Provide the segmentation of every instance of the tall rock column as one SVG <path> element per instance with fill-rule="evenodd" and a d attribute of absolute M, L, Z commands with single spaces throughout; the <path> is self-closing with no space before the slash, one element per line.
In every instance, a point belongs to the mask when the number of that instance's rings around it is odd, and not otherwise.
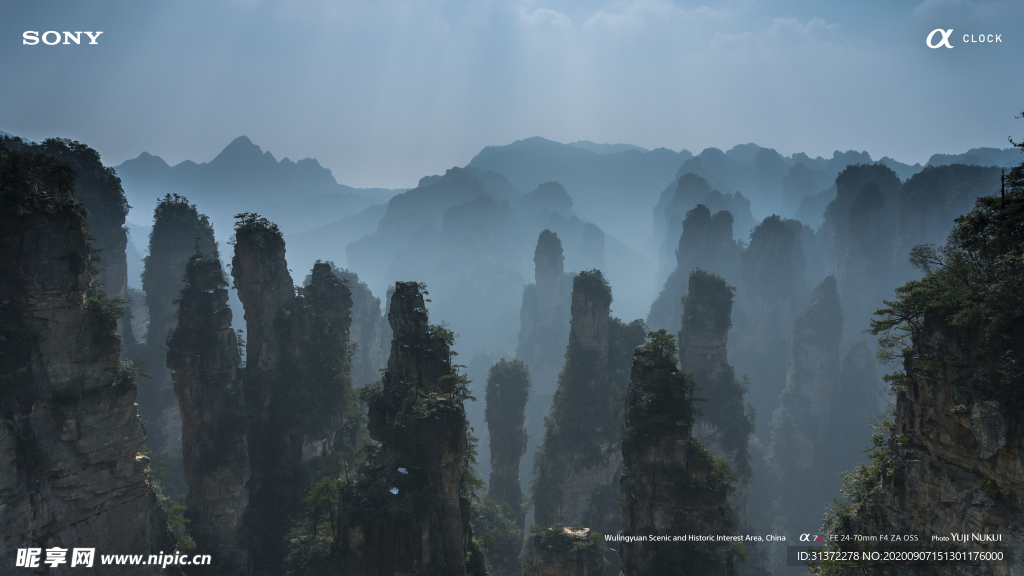
<path fill-rule="evenodd" d="M 171 369 L 182 418 L 182 451 L 185 477 L 189 490 L 186 500 L 189 529 L 201 552 L 214 554 L 216 558 L 216 574 L 240 574 L 246 570 L 248 553 L 243 541 L 242 522 L 248 507 L 249 464 L 244 396 L 238 370 L 240 362 L 239 348 L 231 325 L 232 315 L 227 303 L 227 286 L 219 260 L 197 253 L 186 266 L 186 286 L 179 301 L 177 326 L 168 342 L 167 365 Z M 200 570 L 204 567 L 193 567 L 190 572 Z"/>
<path fill-rule="evenodd" d="M 243 380 L 249 425 L 250 489 L 250 508 L 246 523 L 252 534 L 252 562 L 254 574 L 277 574 L 283 571 L 287 550 L 286 534 L 300 512 L 305 493 L 325 472 L 328 457 L 335 452 L 354 452 L 361 422 L 353 396 L 348 348 L 352 300 L 351 292 L 326 263 L 317 261 L 310 275 L 310 283 L 296 292 L 285 259 L 285 243 L 278 226 L 255 214 L 240 214 L 235 227 L 236 232 L 232 274 L 244 310 L 248 336 L 247 359 Z"/>
<path fill-rule="evenodd" d="M 527 463 L 531 463 L 544 435 L 544 416 L 549 412 L 553 396 L 557 387 L 559 372 L 564 361 L 563 356 L 569 333 L 571 278 L 565 273 L 562 243 L 554 232 L 545 230 L 539 234 L 534 256 L 535 270 L 535 283 L 525 286 L 520 316 L 521 326 L 516 353 L 516 358 L 524 362 L 529 369 L 532 382 L 531 394 L 526 407 L 526 425 L 529 435 L 527 446 Z M 520 479 L 528 479 L 529 465 L 520 467 Z"/>
<path fill-rule="evenodd" d="M 727 464 L 717 461 L 698 440 L 691 437 L 696 387 L 676 366 L 676 348 L 673 338 L 663 331 L 653 334 L 653 341 L 635 350 L 629 389 L 627 393 L 622 448 L 624 466 L 620 481 L 623 536 L 725 535 L 733 531 L 727 498 L 733 487 Z M 654 576 L 663 574 L 732 575 L 733 563 L 728 542 L 623 541 L 621 566 L 624 576 Z"/>
<path fill-rule="evenodd" d="M 753 416 L 744 403 L 745 385 L 736 378 L 734 368 L 728 363 L 727 352 L 728 333 L 731 326 L 731 314 L 734 289 L 719 276 L 698 270 L 690 274 L 679 336 L 679 350 L 682 371 L 691 373 L 705 401 L 700 406 L 703 414 L 696 422 L 693 434 L 711 453 L 727 462 L 738 475 L 736 489 L 730 498 L 730 504 L 742 526 L 749 525 L 749 496 L 752 474 L 748 451 L 750 435 L 753 431 Z"/>
<path fill-rule="evenodd" d="M 490 434 L 490 452 L 491 472 L 488 497 L 496 502 L 508 504 L 521 529 L 525 528 L 525 516 L 519 472 L 520 460 L 526 451 L 527 432 L 525 426 L 525 409 L 530 390 L 530 376 L 528 368 L 521 360 L 509 361 L 502 359 L 490 368 L 487 380 L 485 417 Z"/>
<path fill-rule="evenodd" d="M 468 425 L 462 400 L 469 389 L 452 364 L 453 334 L 442 327 L 429 325 L 423 296 L 416 282 L 398 282 L 390 304 L 389 321 L 394 335 L 388 365 L 380 386 L 370 390 L 368 432 L 379 444 L 362 483 L 356 488 L 352 515 L 359 537 L 350 539 L 353 552 L 346 561 L 346 574 L 465 574 L 467 553 L 483 558 L 473 547 L 470 520 L 468 472 Z M 373 504 L 379 498 L 384 506 Z"/>
<path fill-rule="evenodd" d="M 66 165 L 46 158 L 0 147 L 0 241 L 6 248 L 0 252 L 0 531 L 0 572 L 13 573 L 17 549 L 59 547 L 70 551 L 76 547 L 96 547 L 95 565 L 99 565 L 99 554 L 152 554 L 171 550 L 175 543 L 167 530 L 166 518 L 147 479 L 148 461 L 138 453 L 146 435 L 135 405 L 138 377 L 130 364 L 119 364 L 120 343 L 115 328 L 121 310 L 92 285 L 88 266 L 92 251 L 85 234 L 86 210 L 74 197 L 74 172 Z M 162 574 L 159 566 L 104 567 L 105 575 Z M 81 572 L 67 564 L 51 569 L 42 564 L 44 551 L 39 565 L 49 573 L 67 576 Z"/>
<path fill-rule="evenodd" d="M 800 236 L 802 227 L 798 221 L 769 216 L 751 234 L 749 246 L 741 255 L 733 320 L 736 326 L 730 343 L 737 372 L 753 376 L 748 398 L 763 420 L 760 430 L 767 431 L 767 418 L 778 406 L 778 398 L 786 384 L 786 369 L 792 334 L 792 321 L 807 296 L 804 277 L 806 264 Z"/>
<path fill-rule="evenodd" d="M 169 464 L 166 490 L 172 495 L 185 493 L 187 487 L 184 481 L 181 446 L 181 414 L 173 388 L 173 381 L 166 362 L 166 344 L 169 334 L 177 324 L 175 301 L 184 287 L 184 272 L 189 259 L 197 249 L 216 258 L 218 253 L 213 231 L 208 218 L 184 197 L 176 195 L 167 195 L 158 202 L 154 214 L 153 229 L 149 239 L 149 253 L 145 260 L 142 282 L 149 314 L 149 327 L 146 347 L 143 356 L 153 376 L 152 380 L 144 383 L 139 392 L 139 411 L 146 422 L 150 447 Z"/>
<path fill-rule="evenodd" d="M 608 376 L 609 336 L 611 289 L 599 270 L 578 273 L 573 282 L 571 328 L 565 363 L 553 401 L 542 446 L 535 459 L 532 488 L 537 522 L 547 526 L 553 523 L 585 523 L 591 512 L 592 499 L 599 489 L 610 484 L 618 477 L 621 461 L 618 447 L 621 428 L 619 401 L 621 396 Z"/>
<path fill-rule="evenodd" d="M 273 372 L 281 367 L 284 346 L 279 329 L 274 329 L 279 313 L 294 299 L 294 285 L 285 260 L 285 246 L 283 237 L 278 226 L 255 214 L 239 214 L 235 229 L 236 242 L 232 264 L 232 277 L 245 311 L 244 316 L 247 329 L 246 364 L 248 370 L 263 373 Z M 265 402 L 265 393 L 255 395 Z"/>
<path fill-rule="evenodd" d="M 725 209 L 714 214 L 703 204 L 699 204 L 694 208 L 688 211 L 682 223 L 682 231 L 675 254 L 676 266 L 666 281 L 661 293 L 652 305 L 647 320 L 650 329 L 664 329 L 673 334 L 679 331 L 679 322 L 682 315 L 682 300 L 686 296 L 690 273 L 698 269 L 718 274 L 730 282 L 735 282 L 739 262 L 740 246 L 733 238 L 733 215 Z"/>

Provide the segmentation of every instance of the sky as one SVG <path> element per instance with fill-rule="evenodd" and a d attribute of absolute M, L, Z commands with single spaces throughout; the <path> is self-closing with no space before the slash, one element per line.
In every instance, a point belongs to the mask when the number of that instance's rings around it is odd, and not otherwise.
<path fill-rule="evenodd" d="M 52 136 L 71 137 L 98 149 L 107 165 L 116 165 L 147 150 L 173 164 L 184 160 L 209 161 L 234 138 L 243 134 L 278 158 L 317 158 L 343 184 L 361 187 L 411 187 L 423 176 L 467 164 L 480 149 L 538 135 L 561 142 L 585 140 L 692 151 L 753 142 L 787 155 L 800 151 L 829 158 L 834 150 L 860 150 L 914 164 L 936 153 L 957 153 L 981 146 L 1007 147 L 1007 136 L 1024 137 L 1024 121 L 1014 119 L 1024 108 L 1024 2 L 1017 0 L 838 1 L 816 0 L 694 2 L 663 0 L 505 0 L 174 0 L 7 0 L 0 4 L 0 130 L 36 140 Z M 24 31 L 102 31 L 96 45 L 24 45 Z M 925 39 L 935 28 L 952 29 L 949 48 L 929 49 Z M 964 43 L 963 34 L 1002 34 L 1000 43 Z"/>

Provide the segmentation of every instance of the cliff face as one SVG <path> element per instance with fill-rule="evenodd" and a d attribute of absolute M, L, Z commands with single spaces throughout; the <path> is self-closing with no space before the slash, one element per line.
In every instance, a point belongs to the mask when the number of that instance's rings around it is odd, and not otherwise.
<path fill-rule="evenodd" d="M 726 347 L 731 320 L 733 289 L 720 277 L 700 270 L 690 273 L 682 325 L 679 335 L 679 354 L 681 369 L 692 375 L 702 397 L 707 400 L 700 405 L 703 414 L 695 423 L 693 434 L 714 456 L 721 458 L 738 474 L 738 480 L 729 502 L 741 526 L 749 525 L 749 497 L 752 474 L 748 453 L 749 439 L 753 429 L 753 416 L 744 404 L 745 385 L 737 379 L 733 368 L 728 362 Z"/>
<path fill-rule="evenodd" d="M 347 270 L 334 268 L 333 270 L 340 279 L 346 282 L 352 294 L 352 317 L 350 333 L 350 340 L 357 348 L 352 360 L 352 378 L 354 386 L 362 386 L 376 381 L 380 376 L 379 370 L 385 367 L 391 339 L 391 331 L 386 319 L 381 313 L 380 298 L 374 296 L 367 285 L 359 280 L 358 274 Z"/>
<path fill-rule="evenodd" d="M 442 327 L 429 325 L 423 296 L 416 282 L 398 282 L 392 299 L 388 319 L 394 334 L 387 370 L 379 387 L 372 388 L 368 396 L 370 436 L 379 443 L 373 462 L 355 493 L 361 500 L 351 505 L 352 523 L 343 574 L 466 574 L 467 552 L 471 550 L 472 532 L 470 525 L 467 422 L 462 401 L 468 389 L 451 364 L 454 336 Z"/>
<path fill-rule="evenodd" d="M 842 333 L 843 315 L 834 277 L 828 276 L 815 288 L 811 301 L 793 321 L 792 350 L 787 375 L 787 385 L 781 397 L 781 405 L 773 417 L 772 431 L 775 474 L 789 472 L 800 475 L 820 463 L 820 451 L 827 448 L 821 445 L 835 397 L 839 387 L 840 363 L 840 344 Z"/>
<path fill-rule="evenodd" d="M 283 238 L 277 226 L 253 214 L 244 214 L 236 226 L 236 243 L 232 264 L 232 277 L 245 311 L 244 318 L 247 328 L 246 361 L 247 372 L 270 373 L 281 368 L 285 346 L 275 324 L 278 316 L 294 297 L 294 285 L 285 260 L 285 247 Z M 268 399 L 264 390 L 257 394 L 247 395 L 250 401 L 257 401 L 266 409 L 265 403 Z"/>
<path fill-rule="evenodd" d="M 570 528 L 556 526 L 533 535 L 529 563 L 525 571 L 525 576 L 601 576 L 605 575 L 604 543 L 599 540 L 600 536 L 592 533 L 589 528 Z"/>
<path fill-rule="evenodd" d="M 905 363 L 907 382 L 905 391 L 898 396 L 895 419 L 888 442 L 875 452 L 876 462 L 868 469 L 875 477 L 873 483 L 862 482 L 846 489 L 856 506 L 841 509 L 825 527 L 832 534 L 919 534 L 924 545 L 932 545 L 932 536 L 971 533 L 1001 534 L 1002 541 L 994 544 L 951 545 L 951 549 L 976 551 L 1018 546 L 1024 539 L 1024 506 L 1020 503 L 1024 488 L 1024 435 L 1019 424 L 1020 412 L 998 401 L 981 398 L 971 375 L 988 371 L 971 350 L 970 338 L 937 316 L 929 316 Z M 931 574 L 1013 574 L 1006 566 L 968 563 L 929 567 Z M 897 568 L 885 573 L 895 575 L 919 573 L 913 568 Z M 837 570 L 838 574 L 858 572 Z"/>
<path fill-rule="evenodd" d="M 181 414 L 166 359 L 167 337 L 177 324 L 175 301 L 184 287 L 184 272 L 190 257 L 198 250 L 217 258 L 217 247 L 209 219 L 184 197 L 168 195 L 158 202 L 154 215 L 153 229 L 149 239 L 149 253 L 145 260 L 142 283 L 149 315 L 149 327 L 146 346 L 142 354 L 154 377 L 139 390 L 139 410 L 146 424 L 151 448 L 168 463 L 168 491 L 173 494 L 185 493 L 186 489 L 182 468 L 182 425 Z"/>
<path fill-rule="evenodd" d="M 718 274 L 730 282 L 735 282 L 740 250 L 738 243 L 733 240 L 733 217 L 728 211 L 720 211 L 712 215 L 708 208 L 701 204 L 686 213 L 676 251 L 676 267 L 665 283 L 663 290 L 652 305 L 647 322 L 652 329 L 664 329 L 673 334 L 678 332 L 680 319 L 682 315 L 682 300 L 687 293 L 687 284 L 691 272 L 698 269 Z"/>
<path fill-rule="evenodd" d="M 75 196 L 84 206 L 88 212 L 88 227 L 92 235 L 90 245 L 100 258 L 95 264 L 96 270 L 92 281 L 94 285 L 102 286 L 109 297 L 127 299 L 127 272 L 126 253 L 127 237 L 124 226 L 129 207 L 120 180 L 112 168 L 103 166 L 98 153 L 87 145 L 67 139 L 51 138 L 37 144 L 29 144 L 22 140 L 4 137 L 2 141 L 8 148 L 31 154 L 43 154 L 60 162 L 66 163 L 75 172 Z M 118 320 L 118 333 L 124 339 L 126 333 L 131 334 L 130 326 L 126 326 L 127 315 Z M 125 345 L 130 346 L 134 341 L 126 340 Z"/>
<path fill-rule="evenodd" d="M 17 548 L 95 547 L 98 554 L 147 554 L 172 549 L 174 543 L 166 529 L 166 520 L 147 479 L 148 461 L 138 455 L 146 434 L 135 406 L 137 379 L 131 378 L 129 368 L 118 364 L 120 345 L 115 330 L 120 311 L 90 286 L 89 261 L 92 252 L 84 233 L 86 210 L 73 197 L 74 175 L 66 165 L 0 147 L 0 168 L 6 176 L 0 184 L 0 236 L 6 249 L 0 252 L 0 330 L 4 352 L 0 360 L 0 498 L 0 567 L 12 572 Z M 156 567 L 121 570 L 108 566 L 109 574 L 157 574 L 163 571 Z M 65 564 L 51 573 L 71 574 L 76 571 Z"/>
<path fill-rule="evenodd" d="M 690 433 L 693 422 L 695 384 L 678 371 L 675 361 L 676 352 L 672 337 L 661 331 L 650 344 L 636 348 L 626 403 L 622 451 L 624 466 L 620 481 L 622 516 L 622 535 L 627 536 L 671 536 L 691 534 L 730 534 L 734 529 L 727 500 L 733 480 L 723 462 L 713 457 Z M 622 542 L 622 572 L 625 576 L 666 574 L 723 575 L 732 574 L 732 560 L 728 542 L 648 542 Z"/>
<path fill-rule="evenodd" d="M 240 356 L 235 334 L 231 327 L 232 314 L 227 304 L 227 286 L 219 260 L 196 253 L 186 267 L 186 286 L 179 301 L 177 326 L 168 342 L 167 366 L 171 369 L 182 418 L 182 450 L 185 479 L 189 487 L 186 503 L 190 530 L 199 551 L 216 555 L 216 574 L 242 573 L 246 569 L 248 552 L 243 541 L 242 522 L 248 507 L 249 494 L 247 484 L 250 476 L 244 396 L 238 371 Z"/>
<path fill-rule="evenodd" d="M 1024 534 L 1024 482 L 1024 438 L 1020 412 L 1024 402 L 1024 373 L 1017 364 L 1024 351 L 1024 300 L 1020 288 L 1024 250 L 1024 165 L 1010 171 L 1005 197 L 979 197 L 974 210 L 958 219 L 941 253 L 921 246 L 911 256 L 924 273 L 923 279 L 901 286 L 872 329 L 881 335 L 879 352 L 881 357 L 901 358 L 903 370 L 890 376 L 897 402 L 883 432 L 875 435 L 871 462 L 848 475 L 843 492 L 849 501 L 834 508 L 825 526 L 831 534 L 918 534 L 924 545 L 963 551 L 991 550 L 995 547 L 1018 547 Z M 1004 564 L 962 562 L 929 567 L 932 574 L 1014 574 L 1020 569 Z M 998 543 L 953 543 L 951 534 L 999 534 Z M 898 565 L 887 570 L 891 574 L 909 574 L 914 568 Z M 945 544 L 933 544 L 932 535 L 950 538 Z M 832 573 L 857 573 L 836 565 Z"/>
<path fill-rule="evenodd" d="M 522 490 L 519 476 L 520 460 L 526 451 L 527 432 L 525 426 L 525 409 L 530 389 L 530 374 L 525 364 L 518 360 L 510 362 L 503 359 L 490 368 L 487 379 L 485 416 L 490 434 L 490 454 L 491 472 L 488 495 L 491 500 L 509 505 L 520 529 L 525 528 L 525 511 L 523 507 Z"/>

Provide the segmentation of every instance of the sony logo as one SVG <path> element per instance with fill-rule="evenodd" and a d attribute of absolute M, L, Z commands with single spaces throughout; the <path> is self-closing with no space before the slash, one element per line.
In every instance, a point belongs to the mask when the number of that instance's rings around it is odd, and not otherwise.
<path fill-rule="evenodd" d="M 80 31 L 73 32 L 65 31 L 63 33 L 56 31 L 49 31 L 43 32 L 41 36 L 39 31 L 25 31 L 23 34 L 23 45 L 37 45 L 42 39 L 42 43 L 46 45 L 69 44 L 81 44 L 81 36 L 83 33 L 87 36 L 89 40 L 88 44 L 98 44 L 97 39 L 104 32 Z"/>

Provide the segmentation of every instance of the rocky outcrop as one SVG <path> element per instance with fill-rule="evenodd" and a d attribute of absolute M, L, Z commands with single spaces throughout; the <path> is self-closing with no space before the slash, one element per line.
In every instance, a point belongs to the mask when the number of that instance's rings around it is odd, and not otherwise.
<path fill-rule="evenodd" d="M 526 451 L 527 432 L 525 426 L 525 409 L 531 387 L 529 370 L 521 360 L 509 361 L 502 359 L 490 368 L 487 380 L 485 417 L 490 435 L 490 456 L 491 470 L 488 497 L 500 504 L 508 504 L 521 530 L 525 527 L 525 513 L 519 476 L 520 460 Z"/>
<path fill-rule="evenodd" d="M 912 277 L 913 271 L 908 269 L 907 256 L 915 245 L 928 243 L 939 245 L 943 244 L 953 222 L 956 217 L 969 211 L 977 198 L 995 193 L 1000 188 L 1000 169 L 995 166 L 978 166 L 955 164 L 942 166 L 927 166 L 904 183 L 899 192 L 899 223 L 898 232 L 893 244 L 892 262 L 897 266 L 901 279 Z"/>
<path fill-rule="evenodd" d="M 370 436 L 379 443 L 370 467 L 355 492 L 357 500 L 347 510 L 352 517 L 342 574 L 467 574 L 467 551 L 474 551 L 470 523 L 470 491 L 468 471 L 468 427 L 463 402 L 468 387 L 452 365 L 453 334 L 442 327 L 429 325 L 423 296 L 416 282 L 398 282 L 392 299 L 388 318 L 394 335 L 387 369 L 380 385 L 368 394 Z"/>
<path fill-rule="evenodd" d="M 182 425 L 181 414 L 166 359 L 167 338 L 177 323 L 175 300 L 179 297 L 184 286 L 184 272 L 190 257 L 198 250 L 217 258 L 217 247 L 209 220 L 182 196 L 168 195 L 159 201 L 154 213 L 153 229 L 149 239 L 149 253 L 145 260 L 142 282 L 149 319 L 147 343 L 141 354 L 154 377 L 141 387 L 138 400 L 140 413 L 147 426 L 150 446 L 157 455 L 168 462 L 168 479 L 164 488 L 172 495 L 183 494 L 188 490 L 184 478 L 182 459 Z"/>
<path fill-rule="evenodd" d="M 787 373 L 787 385 L 781 397 L 781 405 L 773 417 L 772 432 L 772 451 L 776 474 L 791 473 L 805 477 L 808 470 L 820 464 L 820 452 L 828 448 L 822 445 L 829 416 L 839 387 L 840 365 L 840 346 L 843 322 L 843 313 L 834 277 L 828 276 L 814 290 L 811 301 L 793 320 L 792 350 Z M 796 493 L 805 493 L 803 488 Z"/>
<path fill-rule="evenodd" d="M 246 570 L 248 554 L 243 535 L 243 519 L 247 510 L 249 494 L 247 484 L 250 475 L 244 395 L 239 374 L 240 356 L 235 334 L 231 326 L 232 315 L 227 303 L 227 285 L 218 259 L 196 253 L 186 266 L 186 284 L 179 301 L 177 326 L 168 342 L 167 366 L 171 369 L 182 418 L 182 450 L 185 479 L 189 487 L 186 503 L 189 528 L 199 550 L 217 557 L 216 574 L 240 574 Z M 194 566 L 189 572 L 202 570 Z"/>
<path fill-rule="evenodd" d="M 529 436 L 527 447 L 527 462 L 531 462 L 544 434 L 544 417 L 549 412 L 553 396 L 558 385 L 558 375 L 564 362 L 563 355 L 568 340 L 571 300 L 571 276 L 564 271 L 564 259 L 562 245 L 557 234 L 549 230 L 545 230 L 539 235 L 534 255 L 535 271 L 535 283 L 527 285 L 524 289 L 520 314 L 520 328 L 516 357 L 527 365 L 531 376 L 532 386 L 526 410 L 526 426 Z M 522 467 L 520 476 L 525 480 L 528 467 Z"/>
<path fill-rule="evenodd" d="M 1009 172 L 1006 196 L 980 197 L 973 211 L 958 219 L 941 257 L 927 249 L 917 251 L 914 258 L 924 273 L 923 278 L 901 288 L 872 329 L 880 334 L 880 356 L 901 358 L 903 371 L 889 377 L 896 400 L 895 409 L 875 436 L 871 462 L 847 476 L 843 493 L 849 501 L 833 508 L 825 528 L 836 536 L 860 534 L 914 534 L 928 549 L 964 552 L 1001 549 L 1012 555 L 1024 536 L 1024 431 L 1021 422 L 1024 376 L 1018 362 L 1024 352 L 1024 300 L 1020 288 L 1024 250 L 1024 165 Z M 927 568 L 932 575 L 1019 574 L 1019 567 L 1008 562 L 965 561 L 933 564 Z M 917 566 L 898 563 L 877 568 L 879 573 L 898 575 L 919 573 Z M 888 542 L 839 543 L 836 547 L 877 549 Z M 833 574 L 858 574 L 861 567 L 835 566 Z M 975 541 L 976 534 L 996 541 Z"/>
<path fill-rule="evenodd" d="M 249 513 L 245 521 L 253 536 L 251 549 L 254 574 L 277 574 L 282 572 L 287 550 L 285 535 L 302 508 L 302 500 L 310 485 L 323 475 L 330 455 L 338 451 L 351 455 L 356 449 L 361 420 L 355 407 L 348 347 L 352 300 L 350 289 L 332 272 L 330 264 L 317 262 L 312 270 L 309 285 L 296 291 L 286 265 L 284 240 L 277 226 L 256 214 L 242 214 L 237 223 L 232 273 L 244 309 L 248 336 L 246 365 L 243 376 L 245 401 L 249 420 L 248 442 L 251 472 Z"/>
<path fill-rule="evenodd" d="M 589 528 L 578 527 L 568 528 L 559 525 L 537 533 L 532 538 L 529 563 L 525 570 L 525 576 L 601 576 L 605 574 L 605 544 L 599 539 L 600 535 L 592 533 Z"/>
<path fill-rule="evenodd" d="M 611 290 L 600 271 L 593 270 L 579 273 L 573 281 L 571 332 L 565 354 L 565 365 L 559 376 L 559 383 L 546 424 L 543 442 L 534 462 L 534 476 L 531 486 L 537 523 L 547 526 L 557 522 L 569 524 L 581 523 L 603 533 L 615 532 L 619 524 L 617 483 L 621 468 L 621 400 L 628 384 L 629 352 L 643 341 L 646 330 L 641 320 L 628 324 L 609 316 Z"/>
<path fill-rule="evenodd" d="M 235 227 L 235 246 L 231 272 L 236 290 L 245 310 L 244 317 L 247 329 L 246 358 L 247 372 L 269 375 L 282 368 L 285 346 L 281 333 L 275 326 L 279 316 L 295 296 L 294 285 L 285 260 L 285 246 L 282 234 L 276 225 L 255 214 L 242 214 Z M 247 378 L 247 401 L 255 402 L 266 411 L 267 393 L 263 390 L 250 392 L 250 386 Z"/>
<path fill-rule="evenodd" d="M 135 405 L 138 378 L 131 364 L 119 364 L 120 343 L 115 331 L 121 310 L 93 285 L 88 265 L 93 251 L 86 238 L 86 209 L 74 197 L 74 173 L 67 165 L 42 157 L 0 147 L 0 238 L 6 248 L 0 252 L 0 412 L 0 572 L 13 573 L 17 549 L 58 547 L 68 549 L 68 563 L 47 572 L 69 576 L 79 570 L 70 566 L 71 548 L 95 547 L 98 554 L 146 554 L 173 549 L 174 542 L 147 476 L 148 460 L 138 454 L 146 435 Z M 133 567 L 129 570 L 108 566 L 104 574 L 160 574 L 159 567 Z"/>
<path fill-rule="evenodd" d="M 703 205 L 699 205 L 686 213 L 676 252 L 676 268 L 666 281 L 661 293 L 652 305 L 647 320 L 647 325 L 653 329 L 664 329 L 673 334 L 678 332 L 683 309 L 682 302 L 687 293 L 688 282 L 691 272 L 698 269 L 717 274 L 730 282 L 735 282 L 739 259 L 740 247 L 732 237 L 733 216 L 727 211 L 720 211 L 712 215 L 709 209 Z"/>
<path fill-rule="evenodd" d="M 663 331 L 655 334 L 652 342 L 637 349 L 634 355 L 629 390 L 626 397 L 622 452 L 624 466 L 620 481 L 623 536 L 640 537 L 634 542 L 622 542 L 621 569 L 625 576 L 651 576 L 670 573 L 710 575 L 731 575 L 733 562 L 728 541 L 694 542 L 655 541 L 651 536 L 729 535 L 734 528 L 727 500 L 733 481 L 726 465 L 712 456 L 700 442 L 690 435 L 694 420 L 695 384 L 677 369 L 674 340 Z"/>
<path fill-rule="evenodd" d="M 691 171 L 678 176 L 678 181 L 663 192 L 660 200 L 654 211 L 654 239 L 659 247 L 658 269 L 656 279 L 659 283 L 664 281 L 672 271 L 674 264 L 673 252 L 676 248 L 682 231 L 681 224 L 689 211 L 699 205 L 704 205 L 712 213 L 727 211 L 734 217 L 733 228 L 740 239 L 745 239 L 755 222 L 751 214 L 750 201 L 739 192 L 723 194 L 717 190 L 713 190 L 707 180 Z"/>
<path fill-rule="evenodd" d="M 987 371 L 970 349 L 971 337 L 950 326 L 948 321 L 937 314 L 926 317 L 923 329 L 905 360 L 907 380 L 905 391 L 897 396 L 896 417 L 887 442 L 874 452 L 875 463 L 865 470 L 874 477 L 855 480 L 846 492 L 854 497 L 854 507 L 840 509 L 825 526 L 832 534 L 917 534 L 922 544 L 936 549 L 975 550 L 1011 549 L 1024 540 L 1024 510 L 1020 499 L 1024 486 L 1020 481 L 1024 467 L 1024 438 L 1019 431 L 1020 412 L 978 393 L 972 374 Z M 964 563 L 929 566 L 931 575 L 1015 574 L 1005 563 Z M 942 537 L 974 533 L 1000 535 L 998 543 L 953 543 L 933 544 L 932 535 Z M 915 568 L 896 565 L 881 573 L 895 575 L 916 574 Z M 838 574 L 860 574 L 855 570 L 839 570 Z"/>
<path fill-rule="evenodd" d="M 376 382 L 380 377 L 380 370 L 385 367 L 391 339 L 391 331 L 385 316 L 381 312 L 381 299 L 374 296 L 368 286 L 360 280 L 358 275 L 346 269 L 340 269 L 329 263 L 336 276 L 347 284 L 352 294 L 352 318 L 350 332 L 350 342 L 356 346 L 352 361 L 352 384 L 357 387 Z M 307 276 L 306 286 L 311 278 Z"/>
<path fill-rule="evenodd" d="M 96 256 L 93 285 L 102 287 L 109 297 L 127 299 L 127 271 L 126 254 L 127 236 L 125 228 L 125 221 L 129 208 L 121 182 L 114 169 L 103 165 L 98 152 L 86 145 L 69 139 L 49 138 L 40 143 L 29 143 L 17 138 L 0 137 L 7 148 L 31 154 L 42 154 L 68 165 L 75 173 L 75 198 L 83 204 L 87 211 L 88 227 L 91 234 L 90 244 Z M 118 320 L 117 331 L 126 346 L 133 344 L 133 340 L 125 338 L 132 332 L 126 316 Z"/>
<path fill-rule="evenodd" d="M 734 289 L 719 276 L 699 270 L 691 273 L 679 338 L 679 355 L 681 369 L 693 376 L 694 382 L 700 389 L 700 396 L 706 400 L 699 405 L 703 414 L 696 420 L 692 435 L 715 456 L 723 459 L 739 476 L 729 503 L 741 526 L 749 526 L 749 501 L 752 473 L 748 450 L 750 436 L 753 431 L 753 415 L 744 403 L 745 385 L 737 379 L 734 369 L 728 362 L 727 349 Z"/>

